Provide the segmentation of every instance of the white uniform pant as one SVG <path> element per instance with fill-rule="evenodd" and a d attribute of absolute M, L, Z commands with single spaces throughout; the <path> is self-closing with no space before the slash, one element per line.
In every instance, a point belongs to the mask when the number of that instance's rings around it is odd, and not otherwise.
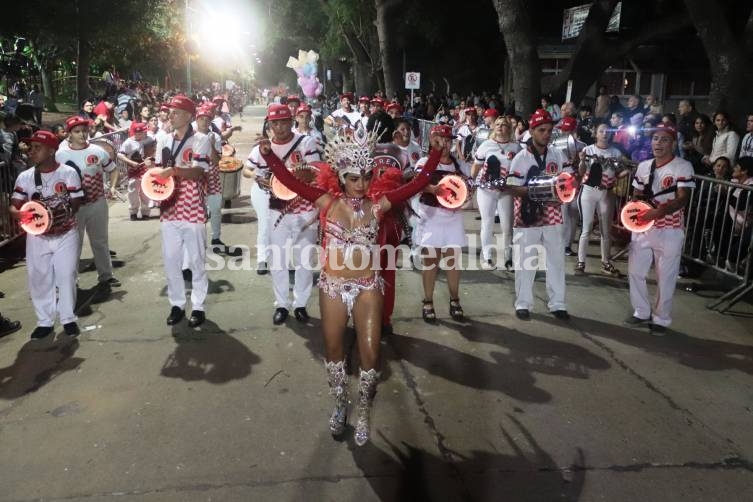
<path fill-rule="evenodd" d="M 481 224 L 480 237 L 482 248 L 482 259 L 486 261 L 491 259 L 491 251 L 494 245 L 494 223 L 495 213 L 499 214 L 502 233 L 502 250 L 497 250 L 502 252 L 505 262 L 510 258 L 510 247 L 512 240 L 513 206 L 513 198 L 511 194 L 505 194 L 497 190 L 482 189 L 478 189 L 477 194 L 477 198 L 478 206 L 481 217 Z"/>
<path fill-rule="evenodd" d="M 136 215 L 141 208 L 142 217 L 150 215 L 152 205 L 152 201 L 146 196 L 141 188 L 141 178 L 129 178 L 128 183 L 128 195 L 129 213 L 132 215 Z"/>
<path fill-rule="evenodd" d="M 85 232 L 89 239 L 94 259 L 94 263 L 98 273 L 98 282 L 104 282 L 113 277 L 112 270 L 112 264 L 109 252 L 108 235 L 109 209 L 105 199 L 102 198 L 95 202 L 87 204 L 81 206 L 76 215 L 79 238 L 78 247 L 78 257 L 80 258 Z"/>
<path fill-rule="evenodd" d="M 513 259 L 515 271 L 515 286 L 516 294 L 515 309 L 533 310 L 534 301 L 533 288 L 539 260 L 534 259 L 542 245 L 545 256 L 546 274 L 546 287 L 548 298 L 548 307 L 550 311 L 566 310 L 565 295 L 565 267 L 564 248 L 562 244 L 562 224 L 538 227 L 514 229 Z"/>
<path fill-rule="evenodd" d="M 186 303 L 185 288 L 182 270 L 185 255 L 188 260 L 188 267 L 192 273 L 192 283 L 191 300 L 192 310 L 204 311 L 206 298 L 208 290 L 208 279 L 205 268 L 206 250 L 206 225 L 202 223 L 192 223 L 180 221 L 162 221 L 161 225 L 162 251 L 170 305 L 184 309 Z"/>
<path fill-rule="evenodd" d="M 270 215 L 269 203 L 270 197 L 269 193 L 261 189 L 258 184 L 254 184 L 251 190 L 251 202 L 257 217 L 257 237 L 256 241 L 257 257 L 257 263 L 268 261 L 269 253 L 268 247 L 270 242 Z"/>
<path fill-rule="evenodd" d="M 276 307 L 290 309 L 289 290 L 289 277 L 288 266 L 292 259 L 292 264 L 295 268 L 295 273 L 292 308 L 305 307 L 311 294 L 313 283 L 313 267 L 311 266 L 312 252 L 317 239 L 318 221 L 318 212 L 312 211 L 303 213 L 297 214 L 286 214 L 272 230 L 270 235 L 271 257 L 270 271 L 273 284 Z M 270 226 L 276 223 L 282 212 L 275 210 L 269 210 Z"/>
<path fill-rule="evenodd" d="M 593 225 L 595 211 L 598 211 L 599 224 L 599 228 L 601 236 L 600 242 L 601 250 L 601 261 L 605 263 L 609 261 L 611 254 L 611 237 L 610 233 L 612 216 L 613 216 L 615 203 L 615 197 L 611 190 L 604 190 L 584 185 L 581 190 L 578 200 L 579 207 L 582 217 L 582 228 L 579 241 L 578 254 L 578 262 L 586 262 L 588 244 L 590 235 Z"/>
<path fill-rule="evenodd" d="M 663 229 L 653 228 L 643 233 L 633 233 L 630 247 L 628 268 L 631 303 L 634 309 L 633 316 L 643 319 L 651 318 L 653 323 L 663 326 L 669 326 L 671 319 L 672 302 L 679 270 L 684 239 L 684 233 L 682 229 L 669 228 Z M 652 310 L 646 281 L 646 277 L 653 261 L 657 280 L 656 298 Z"/>
<path fill-rule="evenodd" d="M 570 247 L 575 237 L 579 217 L 578 208 L 575 202 L 561 204 L 564 223 L 563 228 L 563 239 L 564 247 Z"/>
<path fill-rule="evenodd" d="M 53 327 L 57 311 L 61 325 L 76 321 L 74 312 L 76 300 L 76 283 L 79 243 L 79 234 L 74 228 L 62 235 L 50 237 L 27 235 L 26 246 L 26 255 L 28 282 L 31 297 L 37 319 L 37 325 L 43 327 Z"/>
<path fill-rule="evenodd" d="M 221 211 L 223 199 L 221 193 L 216 194 L 209 194 L 207 197 L 207 204 L 209 215 L 211 230 L 211 237 L 214 241 L 220 239 L 221 229 L 221 220 L 222 216 Z"/>

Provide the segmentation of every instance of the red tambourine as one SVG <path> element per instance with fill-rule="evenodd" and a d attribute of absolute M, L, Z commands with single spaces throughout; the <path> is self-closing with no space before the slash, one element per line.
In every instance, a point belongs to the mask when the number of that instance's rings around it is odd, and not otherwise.
<path fill-rule="evenodd" d="M 653 206 L 649 202 L 636 200 L 625 204 L 622 209 L 620 215 L 620 219 L 624 227 L 631 232 L 636 233 L 641 233 L 645 232 L 654 226 L 654 220 L 644 221 L 638 219 L 639 214 L 647 210 L 653 209 Z"/>
<path fill-rule="evenodd" d="M 562 203 L 570 203 L 575 199 L 578 189 L 577 179 L 571 174 L 567 172 L 563 172 L 558 175 L 555 187 L 557 196 Z"/>
<path fill-rule="evenodd" d="M 438 182 L 438 186 L 443 189 L 443 193 L 437 195 L 437 201 L 444 207 L 450 209 L 456 209 L 465 204 L 469 194 L 468 186 L 463 178 L 457 175 L 449 175 L 444 177 Z"/>
<path fill-rule="evenodd" d="M 141 188 L 145 195 L 151 200 L 159 202 L 169 199 L 172 195 L 175 189 L 175 182 L 173 177 L 163 178 L 156 175 L 163 169 L 156 167 L 147 170 L 142 177 L 141 182 Z"/>

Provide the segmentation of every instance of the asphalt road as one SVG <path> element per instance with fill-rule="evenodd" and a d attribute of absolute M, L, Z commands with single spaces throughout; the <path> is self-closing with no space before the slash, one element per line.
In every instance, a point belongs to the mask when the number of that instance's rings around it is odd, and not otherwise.
<path fill-rule="evenodd" d="M 111 244 L 122 264 L 115 273 L 124 283 L 109 298 L 81 310 L 81 339 L 73 342 L 60 333 L 54 341 L 30 342 L 28 336 L 34 324 L 23 262 L 0 274 L 2 314 L 22 321 L 25 329 L 0 340 L 0 500 L 275 501 L 747 501 L 753 490 L 753 319 L 742 316 L 722 315 L 705 309 L 706 299 L 678 288 L 675 299 L 675 321 L 667 337 L 659 338 L 620 325 L 630 311 L 626 280 L 594 275 L 568 278 L 567 298 L 573 319 L 565 324 L 546 314 L 543 277 L 535 284 L 538 301 L 532 322 L 517 321 L 513 312 L 513 275 L 504 271 L 462 273 L 461 296 L 468 320 L 462 324 L 450 321 L 443 279 L 435 296 L 440 323 L 433 327 L 422 322 L 420 273 L 406 269 L 397 273 L 396 334 L 383 342 L 383 375 L 373 416 L 373 441 L 361 448 L 354 446 L 351 432 L 343 443 L 331 440 L 326 424 L 332 401 L 327 393 L 316 293 L 310 302 L 311 322 L 273 326 L 271 281 L 241 265 L 211 272 L 206 324 L 197 329 L 164 325 L 169 309 L 161 264 L 159 222 L 129 222 L 125 204 L 110 207 Z M 246 181 L 222 231 L 225 243 L 252 245 L 257 225 Z M 247 156 L 260 125 L 261 107 L 250 108 L 234 141 L 240 155 Z M 94 286 L 95 272 L 81 273 L 81 288 Z M 468 229 L 479 231 L 474 212 L 465 213 Z M 596 256 L 588 266 L 596 271 Z"/>

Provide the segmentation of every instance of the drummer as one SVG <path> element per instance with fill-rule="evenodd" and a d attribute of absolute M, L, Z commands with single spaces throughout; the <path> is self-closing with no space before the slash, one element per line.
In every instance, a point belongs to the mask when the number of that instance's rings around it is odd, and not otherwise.
<path fill-rule="evenodd" d="M 150 140 L 153 144 L 155 140 L 147 137 L 147 124 L 143 123 L 134 123 L 130 128 L 132 135 L 122 143 L 118 152 L 118 160 L 126 164 L 127 168 L 128 184 L 128 201 L 130 217 L 130 221 L 137 221 L 139 209 L 141 212 L 141 219 L 146 220 L 150 219 L 151 202 L 149 198 L 144 194 L 141 188 L 141 180 L 146 167 L 144 163 L 145 157 L 145 149 L 144 145 L 146 140 Z"/>
<path fill-rule="evenodd" d="M 445 270 L 450 297 L 449 306 L 450 316 L 457 321 L 463 320 L 464 314 L 459 298 L 461 248 L 466 245 L 466 239 L 461 208 L 449 209 L 441 206 L 437 198 L 443 192 L 437 183 L 445 176 L 452 174 L 463 176 L 458 162 L 450 152 L 453 138 L 452 129 L 449 125 L 435 125 L 430 132 L 431 136 L 440 140 L 442 148 L 442 153 L 439 165 L 432 175 L 432 183 L 425 188 L 418 206 L 419 220 L 416 232 L 416 243 L 422 253 L 422 278 L 424 293 L 422 316 L 425 322 L 432 323 L 436 321 L 436 314 L 433 300 L 434 288 L 439 271 L 440 261 L 446 265 Z M 423 157 L 417 162 L 416 170 L 420 172 L 422 166 L 426 164 L 428 157 Z"/>
<path fill-rule="evenodd" d="M 295 111 L 295 115 L 297 126 L 293 128 L 293 132 L 296 133 L 313 138 L 316 142 L 319 148 L 320 155 L 323 154 L 324 146 L 324 138 L 321 132 L 311 126 L 312 122 L 312 108 L 307 104 L 303 102 Z"/>
<path fill-rule="evenodd" d="M 84 195 L 79 175 L 73 167 L 55 162 L 55 153 L 59 143 L 55 135 L 49 131 L 39 130 L 30 137 L 30 160 L 34 165 L 20 174 L 16 181 L 10 211 L 11 217 L 22 222 L 32 215 L 20 209 L 28 200 L 45 199 L 48 206 L 70 206 L 69 216 L 42 235 L 28 234 L 26 240 L 26 256 L 29 290 L 37 318 L 37 326 L 31 334 L 32 339 L 43 339 L 52 333 L 56 315 L 68 336 L 77 336 L 80 332 L 74 310 L 76 299 L 76 280 L 78 259 L 79 235 L 76 229 L 75 214 L 79 208 Z"/>

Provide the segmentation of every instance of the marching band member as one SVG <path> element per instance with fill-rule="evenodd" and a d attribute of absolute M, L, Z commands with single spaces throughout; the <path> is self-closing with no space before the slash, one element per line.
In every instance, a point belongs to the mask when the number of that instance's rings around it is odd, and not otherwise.
<path fill-rule="evenodd" d="M 349 92 L 345 92 L 340 97 L 341 108 L 334 111 L 327 117 L 324 120 L 325 124 L 329 125 L 330 127 L 342 129 L 354 129 L 359 121 L 361 121 L 361 113 L 355 110 L 351 107 L 351 103 L 353 100 L 353 93 Z"/>
<path fill-rule="evenodd" d="M 169 118 L 173 133 L 160 137 L 157 146 L 155 164 L 163 168 L 159 176 L 163 178 L 175 177 L 175 194 L 168 204 L 163 203 L 160 218 L 161 223 L 162 251 L 171 311 L 166 320 L 168 325 L 176 325 L 185 315 L 186 296 L 182 268 L 184 254 L 188 254 L 192 280 L 191 302 L 192 310 L 188 323 L 190 327 L 200 326 L 205 320 L 205 302 L 208 289 L 208 280 L 205 268 L 206 252 L 206 205 L 205 196 L 206 174 L 209 169 L 210 141 L 208 136 L 194 131 L 190 125 L 196 110 L 196 104 L 184 95 L 177 95 L 167 104 L 170 109 Z"/>
<path fill-rule="evenodd" d="M 482 186 L 477 189 L 477 199 L 481 220 L 480 238 L 482 247 L 482 268 L 489 270 L 493 269 L 491 258 L 491 252 L 493 245 L 495 212 L 499 214 L 502 231 L 503 253 L 505 268 L 509 270 L 512 266 L 511 246 L 512 236 L 513 204 L 512 195 L 503 191 L 502 186 L 496 187 L 492 186 L 486 187 Z M 520 149 L 519 143 L 512 141 L 512 127 L 510 121 L 505 117 L 498 117 L 493 124 L 493 130 L 490 137 L 480 145 L 475 154 L 475 161 L 471 169 L 471 176 L 481 184 L 496 183 L 507 177 L 511 161 Z"/>
<path fill-rule="evenodd" d="M 668 124 L 658 124 L 652 138 L 653 159 L 639 163 L 633 182 L 635 198 L 645 198 L 657 206 L 639 214 L 638 219 L 644 221 L 654 221 L 653 228 L 641 233 L 633 233 L 630 247 L 628 266 L 631 304 L 634 310 L 633 315 L 626 320 L 626 324 L 635 325 L 648 323 L 652 333 L 660 335 L 666 332 L 666 327 L 670 325 L 673 295 L 679 270 L 684 239 L 684 210 L 694 185 L 692 164 L 675 156 L 677 132 L 673 126 Z M 656 299 L 652 307 L 645 278 L 653 262 L 657 278 Z"/>
<path fill-rule="evenodd" d="M 296 95 L 288 95 L 286 101 L 286 103 L 289 108 L 291 112 L 291 115 L 295 117 L 297 110 L 301 104 L 301 99 Z"/>
<path fill-rule="evenodd" d="M 369 97 L 364 95 L 359 98 L 358 103 L 360 116 L 360 120 L 363 128 L 365 129 L 367 125 L 369 118 L 371 114 L 370 105 L 370 101 Z"/>
<path fill-rule="evenodd" d="M 398 171 L 388 170 L 378 178 L 372 180 L 374 161 L 370 156 L 375 138 L 364 133 L 359 143 L 355 138 L 339 137 L 331 141 L 326 148 L 328 165 L 323 167 L 317 178 L 317 186 L 304 184 L 292 175 L 274 152 L 274 144 L 262 143 L 259 148 L 264 161 L 280 181 L 320 209 L 325 259 L 319 282 L 320 307 L 326 354 L 326 367 L 330 392 L 335 398 L 335 407 L 329 420 L 330 433 L 338 437 L 345 431 L 348 401 L 348 382 L 344 336 L 349 317 L 353 317 L 361 363 L 355 441 L 360 447 L 370 439 L 370 412 L 379 378 L 380 328 L 382 320 L 382 281 L 373 247 L 378 243 L 380 216 L 425 187 L 439 159 L 436 151 L 425 163 L 425 170 L 409 183 L 401 186 L 402 176 Z"/>
<path fill-rule="evenodd" d="M 84 234 L 88 235 L 98 275 L 98 283 L 106 283 L 110 286 L 121 286 L 120 281 L 113 276 L 111 259 L 108 240 L 109 209 L 105 197 L 104 173 L 109 173 L 110 190 L 114 193 L 118 178 L 118 172 L 115 164 L 104 149 L 88 142 L 90 120 L 77 116 L 72 116 L 65 121 L 69 144 L 69 149 L 58 149 L 55 159 L 58 163 L 69 165 L 81 174 L 84 196 L 80 209 L 76 212 L 77 227 L 79 235 L 78 246 L 79 258 L 82 250 Z"/>
<path fill-rule="evenodd" d="M 410 120 L 402 118 L 394 119 L 395 132 L 393 136 L 393 141 L 407 156 L 408 163 L 405 167 L 405 172 L 413 173 L 415 169 L 416 164 L 422 155 L 422 151 L 420 145 L 411 139 L 412 135 Z"/>
<path fill-rule="evenodd" d="M 301 252 L 311 248 L 317 239 L 317 212 L 310 202 L 299 197 L 289 201 L 284 201 L 271 195 L 269 199 L 269 244 L 278 252 L 275 257 L 280 263 L 273 263 L 271 269 L 276 310 L 273 316 L 273 324 L 278 325 L 284 323 L 288 316 L 290 308 L 288 264 L 292 256 L 295 266 L 295 275 L 292 305 L 296 319 L 301 322 L 306 322 L 310 319 L 306 308 L 313 285 L 313 272 L 309 266 L 302 266 L 307 257 Z M 320 160 L 319 150 L 313 138 L 296 133 L 292 129 L 292 115 L 287 105 L 273 104 L 268 109 L 266 118 L 270 126 L 272 151 L 290 168 L 299 167 L 308 162 Z M 256 145 L 249 154 L 249 161 L 255 168 L 257 180 L 268 175 L 268 165 Z M 257 255 L 267 256 L 268 250 L 257 249 Z"/>
<path fill-rule="evenodd" d="M 134 123 L 131 129 L 133 135 L 126 139 L 122 144 L 118 153 L 118 159 L 127 165 L 128 184 L 128 201 L 130 217 L 131 222 L 138 220 L 138 213 L 140 208 L 142 219 L 149 219 L 152 201 L 144 194 L 141 188 L 141 181 L 145 168 L 144 162 L 145 154 L 144 142 L 147 140 L 147 125 L 144 123 Z M 149 141 L 154 142 L 150 137 Z"/>
<path fill-rule="evenodd" d="M 578 205 L 582 219 L 582 226 L 578 249 L 578 261 L 575 268 L 575 275 L 585 274 L 585 262 L 587 254 L 588 243 L 594 220 L 594 211 L 598 212 L 601 240 L 600 244 L 601 250 L 602 272 L 608 275 L 619 276 L 620 272 L 616 269 L 610 259 L 611 255 L 611 239 L 610 230 L 615 207 L 616 197 L 612 189 L 618 177 L 613 165 L 600 163 L 598 159 L 587 163 L 586 156 L 593 156 L 607 158 L 622 158 L 621 152 L 610 144 L 609 125 L 601 123 L 596 130 L 596 143 L 588 146 L 580 152 L 579 172 L 583 179 L 581 190 L 578 200 Z M 629 170 L 625 170 L 620 173 L 619 177 L 629 174 Z"/>
<path fill-rule="evenodd" d="M 432 145 L 441 150 L 439 164 L 431 178 L 432 183 L 425 187 L 420 199 L 418 215 L 419 219 L 416 235 L 416 246 L 421 250 L 423 259 L 422 278 L 424 294 L 422 316 L 425 322 L 432 323 L 436 321 L 436 314 L 433 304 L 433 293 L 439 270 L 440 261 L 444 260 L 447 265 L 445 270 L 450 298 L 449 305 L 450 316 L 457 321 L 462 321 L 464 314 L 459 298 L 461 248 L 467 244 L 463 221 L 462 209 L 450 209 L 442 207 L 436 198 L 442 189 L 437 184 L 445 175 L 452 174 L 463 176 L 459 163 L 450 153 L 453 136 L 451 127 L 447 125 L 438 125 L 431 128 Z M 417 171 L 421 172 L 430 158 L 424 157 L 417 162 Z"/>
<path fill-rule="evenodd" d="M 566 143 L 560 146 L 560 152 L 568 168 L 574 170 L 574 165 L 578 159 L 578 155 L 587 145 L 577 138 L 577 119 L 572 116 L 565 116 L 560 121 L 557 128 L 562 134 L 561 138 L 566 138 L 571 135 L 575 145 L 575 151 L 569 151 L 569 147 Z M 571 250 L 571 245 L 575 237 L 579 215 L 577 203 L 572 202 L 562 203 L 563 220 L 564 218 L 563 232 L 566 256 L 572 256 L 576 254 Z"/>
<path fill-rule="evenodd" d="M 299 106 L 295 112 L 296 121 L 298 125 L 292 131 L 296 133 L 313 138 L 317 144 L 320 152 L 322 152 L 324 147 L 324 138 L 321 132 L 311 126 L 312 110 L 310 106 L 304 103 Z"/>
<path fill-rule="evenodd" d="M 403 112 L 402 108 L 399 103 L 391 102 L 386 106 L 386 111 L 393 119 L 397 119 L 402 116 Z"/>
<path fill-rule="evenodd" d="M 76 300 L 76 282 L 79 246 L 79 234 L 76 229 L 76 215 L 84 196 L 79 175 L 72 166 L 57 163 L 54 156 L 60 141 L 49 131 L 39 130 L 30 137 L 30 160 L 34 165 L 20 174 L 16 181 L 10 212 L 13 218 L 23 221 L 34 217 L 19 210 L 29 200 L 42 200 L 50 206 L 70 206 L 69 215 L 55 227 L 40 235 L 26 234 L 26 257 L 29 289 L 37 320 L 37 326 L 31 334 L 32 339 L 44 338 L 52 333 L 56 315 L 63 326 L 65 333 L 71 337 L 80 334 L 74 311 Z"/>
<path fill-rule="evenodd" d="M 537 268 L 530 266 L 537 253 L 536 246 L 544 244 L 546 265 L 546 287 L 549 298 L 548 307 L 555 317 L 562 320 L 569 319 L 565 301 L 565 263 L 562 242 L 562 232 L 563 218 L 561 204 L 557 202 L 546 202 L 541 205 L 534 203 L 528 196 L 528 184 L 533 176 L 546 175 L 555 176 L 564 170 L 565 161 L 558 150 L 549 146 L 553 125 L 553 118 L 546 110 L 538 109 L 531 116 L 529 122 L 531 140 L 526 148 L 517 153 L 512 161 L 509 174 L 506 179 L 507 186 L 514 197 L 514 218 L 513 257 L 515 272 L 515 283 L 516 297 L 515 304 L 516 316 L 522 320 L 528 320 L 534 303 L 533 287 Z"/>
<path fill-rule="evenodd" d="M 470 174 L 470 164 L 473 160 L 473 149 L 475 144 L 476 136 L 478 132 L 478 113 L 474 107 L 470 107 L 465 110 L 465 122 L 457 129 L 457 139 L 454 151 L 457 153 L 457 162 L 459 163 L 461 170 L 464 174 Z"/>
<path fill-rule="evenodd" d="M 197 132 L 207 135 L 210 147 L 209 164 L 209 169 L 207 173 L 207 185 L 206 189 L 207 201 L 211 231 L 211 246 L 218 247 L 220 252 L 227 253 L 229 248 L 221 241 L 221 230 L 222 186 L 218 164 L 222 151 L 222 136 L 211 129 L 211 122 L 214 112 L 214 106 L 202 106 L 197 109 L 196 116 Z"/>

